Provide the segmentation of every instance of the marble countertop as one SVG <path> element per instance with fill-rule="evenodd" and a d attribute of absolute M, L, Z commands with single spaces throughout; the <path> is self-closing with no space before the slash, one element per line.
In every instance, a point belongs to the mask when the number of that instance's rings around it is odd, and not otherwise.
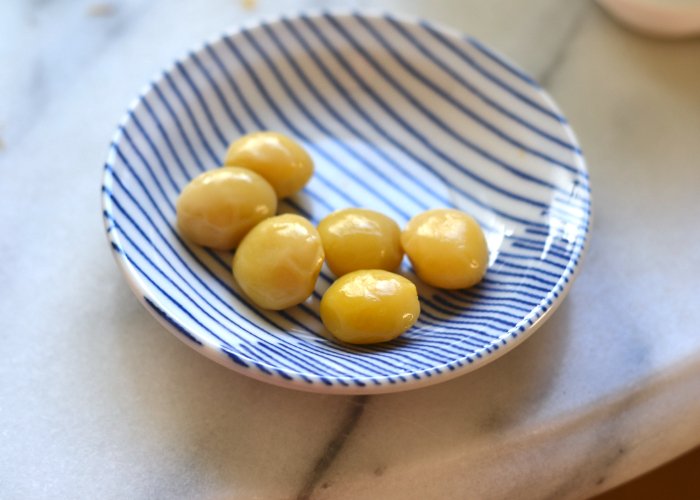
<path fill-rule="evenodd" d="M 618 26 L 594 2 L 578 0 L 403 0 L 249 0 L 117 0 L 107 3 L 60 0 L 7 0 L 0 3 L 0 325 L 0 493 L 3 499 L 317 499 L 585 499 L 634 477 L 700 444 L 700 224 L 700 40 L 662 42 L 634 34 Z M 483 368 L 437 386 L 381 396 L 327 396 L 282 389 L 234 373 L 201 356 L 166 331 L 138 302 L 115 264 L 104 234 L 99 201 L 100 179 L 110 139 L 128 103 L 155 73 L 204 39 L 249 20 L 324 8 L 370 8 L 424 17 L 470 34 L 515 60 L 551 93 L 576 131 L 588 163 L 593 191 L 595 218 L 589 254 L 569 296 L 546 324 L 521 346 Z"/>

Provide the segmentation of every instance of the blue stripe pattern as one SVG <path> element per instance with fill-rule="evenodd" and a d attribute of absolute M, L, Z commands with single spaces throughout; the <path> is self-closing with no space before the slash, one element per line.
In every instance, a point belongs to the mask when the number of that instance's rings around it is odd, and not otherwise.
<path fill-rule="evenodd" d="M 535 81 L 480 43 L 429 24 L 387 16 L 322 14 L 288 18 L 223 35 L 178 61 L 147 87 L 127 112 L 111 144 L 102 186 L 105 227 L 115 256 L 131 287 L 156 318 L 191 346 L 220 363 L 261 380 L 304 390 L 337 393 L 375 393 L 402 390 L 446 380 L 490 361 L 528 336 L 566 295 L 580 267 L 586 249 L 591 214 L 588 178 L 582 154 L 569 125 Z M 255 130 L 275 130 L 293 137 L 307 149 L 317 163 L 313 179 L 300 193 L 280 203 L 280 211 L 298 213 L 317 223 L 331 211 L 353 205 L 382 211 L 403 226 L 412 216 L 433 207 L 455 207 L 472 214 L 485 230 L 490 250 L 489 272 L 481 283 L 468 290 L 438 290 L 421 283 L 406 258 L 399 272 L 417 284 L 422 311 L 416 326 L 391 343 L 367 346 L 346 345 L 331 340 L 320 319 L 318 303 L 335 277 L 324 267 L 312 296 L 300 305 L 280 312 L 264 311 L 248 300 L 231 276 L 232 252 L 217 252 L 192 244 L 178 234 L 175 206 L 180 190 L 200 172 L 219 167 L 230 141 Z"/>

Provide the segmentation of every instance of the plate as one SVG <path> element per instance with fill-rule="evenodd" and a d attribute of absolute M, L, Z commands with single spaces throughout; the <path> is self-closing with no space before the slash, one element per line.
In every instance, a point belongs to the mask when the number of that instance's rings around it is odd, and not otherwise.
<path fill-rule="evenodd" d="M 700 2 L 694 0 L 597 0 L 599 4 L 624 25 L 642 34 L 667 38 L 683 38 L 697 36 L 700 32 Z"/>
<path fill-rule="evenodd" d="M 580 268 L 586 247 L 591 214 L 588 177 L 582 154 L 572 130 L 552 100 L 533 79 L 480 42 L 427 22 L 386 15 L 321 13 L 258 23 L 214 38 L 176 62 L 143 89 L 126 114 L 112 142 L 104 172 L 102 203 L 106 230 L 117 261 L 134 293 L 162 324 L 191 347 L 231 369 L 263 381 L 300 390 L 342 394 L 377 393 L 406 390 L 441 382 L 482 366 L 515 347 L 535 331 L 563 300 Z M 231 276 L 231 252 L 215 252 L 188 242 L 178 232 L 174 207 L 180 190 L 200 172 L 221 166 L 229 142 L 246 133 L 263 129 L 283 132 L 300 142 L 315 160 L 316 172 L 304 191 L 280 203 L 280 211 L 299 213 L 316 223 L 333 210 L 350 206 L 367 207 L 387 214 L 403 226 L 413 216 L 432 207 L 455 207 L 472 215 L 484 228 L 490 252 L 489 268 L 483 282 L 468 290 L 448 291 L 432 288 L 418 281 L 405 258 L 400 272 L 417 283 L 422 311 L 416 326 L 391 343 L 357 347 L 333 341 L 319 319 L 319 300 L 334 278 L 324 266 L 313 295 L 301 305 L 279 312 L 260 310 L 246 299 Z"/>

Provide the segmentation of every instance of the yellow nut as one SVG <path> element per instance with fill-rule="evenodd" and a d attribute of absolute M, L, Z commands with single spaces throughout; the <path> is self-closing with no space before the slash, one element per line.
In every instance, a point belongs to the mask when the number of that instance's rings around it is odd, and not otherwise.
<path fill-rule="evenodd" d="M 487 269 L 489 256 L 487 244 L 482 230 L 477 222 L 466 213 L 453 209 L 433 209 L 422 213 L 411 219 L 402 233 L 401 242 L 404 250 L 408 256 L 418 277 L 426 283 L 436 287 L 448 289 L 457 289 L 470 287 L 478 283 L 483 277 Z"/>
<path fill-rule="evenodd" d="M 312 176 L 314 168 L 312 159 L 301 146 L 287 136 L 274 132 L 256 132 L 245 135 L 233 142 L 228 149 L 225 160 L 226 165 L 242 167 L 254 171 L 262 176 L 272 185 L 280 199 L 288 197 L 300 190 Z"/>
<path fill-rule="evenodd" d="M 191 181 L 181 192 L 176 205 L 178 227 L 185 236 L 198 244 L 221 250 L 228 250 L 236 248 L 246 233 L 262 220 L 275 214 L 277 207 L 277 198 L 273 189 L 263 177 L 251 171 L 242 168 L 226 167 L 203 173 Z"/>
<path fill-rule="evenodd" d="M 320 237 L 315 227 L 303 217 L 291 214 L 286 214 L 267 219 L 251 230 L 238 247 L 233 260 L 233 275 L 244 292 L 258 305 L 266 309 L 279 310 L 299 304 L 311 295 L 324 260 L 324 253 Z"/>
<path fill-rule="evenodd" d="M 327 329 L 341 341 L 357 344 L 366 344 L 390 341 L 408 330 L 416 321 L 420 313 L 420 306 L 415 285 L 405 277 L 383 270 L 360 270 L 342 276 L 327 290 L 320 304 L 320 311 L 322 320 Z"/>
<path fill-rule="evenodd" d="M 400 242 L 400 229 L 396 222 L 383 214 L 366 209 L 358 208 L 349 208 L 332 212 L 319 223 L 318 228 L 323 244 L 326 257 L 326 262 L 332 272 L 339 276 L 358 270 L 367 269 L 381 269 L 389 271 L 395 270 L 400 264 L 404 254 Z"/>

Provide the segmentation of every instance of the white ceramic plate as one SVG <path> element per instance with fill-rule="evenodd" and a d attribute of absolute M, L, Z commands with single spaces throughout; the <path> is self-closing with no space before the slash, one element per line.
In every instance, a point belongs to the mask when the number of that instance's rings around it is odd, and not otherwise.
<path fill-rule="evenodd" d="M 682 38 L 700 35 L 700 0 L 597 0 L 599 4 L 607 10 L 622 23 L 632 29 L 647 35 L 668 38 Z"/>
<path fill-rule="evenodd" d="M 215 361 L 254 378 L 295 389 L 344 394 L 400 391 L 444 381 L 480 367 L 522 342 L 552 313 L 570 288 L 583 260 L 590 220 L 589 184 L 584 161 L 571 128 L 541 87 L 521 71 L 477 41 L 427 23 L 386 16 L 320 14 L 263 23 L 216 38 L 177 62 L 149 85 L 133 103 L 115 137 L 105 166 L 103 197 L 105 224 L 116 259 L 134 292 L 159 321 L 182 340 Z M 262 129 L 280 131 L 298 140 L 316 161 L 316 174 L 303 192 L 281 203 L 280 211 L 300 213 L 316 223 L 335 208 L 360 206 L 382 211 L 403 226 L 409 218 L 431 207 L 456 207 L 473 215 L 486 231 L 491 264 L 483 282 L 470 290 L 447 291 L 430 288 L 413 276 L 407 258 L 400 271 L 417 284 L 423 311 L 415 327 L 391 343 L 352 347 L 332 340 L 319 321 L 319 300 L 333 279 L 325 267 L 312 297 L 301 305 L 278 313 L 259 309 L 244 298 L 230 273 L 232 254 L 211 251 L 184 240 L 178 233 L 174 207 L 179 191 L 198 173 L 221 165 L 228 143 L 245 133 Z"/>

